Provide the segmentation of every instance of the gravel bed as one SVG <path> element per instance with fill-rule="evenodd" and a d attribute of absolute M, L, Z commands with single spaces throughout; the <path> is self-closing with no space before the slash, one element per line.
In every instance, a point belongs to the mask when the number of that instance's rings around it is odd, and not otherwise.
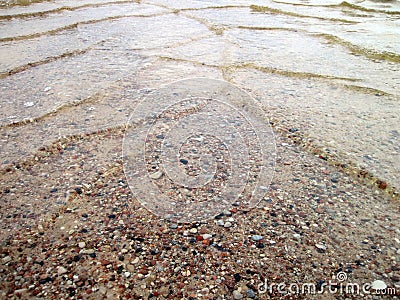
<path fill-rule="evenodd" d="M 378 190 L 373 190 L 340 172 L 320 157 L 303 151 L 286 136 L 277 134 L 276 139 L 278 155 L 276 173 L 267 196 L 254 210 L 242 210 L 234 206 L 207 222 L 179 224 L 163 220 L 149 212 L 133 197 L 125 179 L 120 157 L 103 155 L 107 153 L 120 153 L 123 129 L 118 128 L 64 140 L 39 152 L 33 160 L 4 171 L 0 185 L 2 230 L 1 259 L 1 298 L 83 299 L 229 299 L 264 299 L 270 296 L 288 299 L 311 298 L 306 294 L 281 294 L 276 288 L 266 292 L 263 288 L 265 283 L 311 283 L 318 287 L 336 280 L 338 272 L 344 272 L 348 282 L 363 284 L 382 280 L 389 287 L 396 289 L 398 298 L 400 289 L 400 248 L 398 215 L 400 206 Z M 326 293 L 325 298 L 357 298 L 361 295 Z M 57 202 L 57 199 L 65 199 L 64 203 Z M 377 296 L 367 295 L 371 299 Z M 39 176 L 44 173 L 50 176 Z"/>

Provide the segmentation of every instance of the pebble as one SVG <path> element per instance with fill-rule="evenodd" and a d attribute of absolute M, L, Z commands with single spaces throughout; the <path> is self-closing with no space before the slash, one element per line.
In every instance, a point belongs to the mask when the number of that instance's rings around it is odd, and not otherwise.
<path fill-rule="evenodd" d="M 156 180 L 161 178 L 163 174 L 162 171 L 158 171 L 154 173 L 152 173 L 148 176 L 152 179 Z"/>
<path fill-rule="evenodd" d="M 254 299 L 252 298 L 255 298 L 255 293 L 252 289 L 249 289 L 246 291 L 247 297 Z"/>
<path fill-rule="evenodd" d="M 157 262 L 156 267 L 157 271 L 160 272 L 164 271 L 164 267 L 158 263 Z"/>
<path fill-rule="evenodd" d="M 236 299 L 242 299 L 243 297 L 243 296 L 238 290 L 234 290 L 233 293 L 233 298 Z"/>
<path fill-rule="evenodd" d="M 137 264 L 139 261 L 139 257 L 137 257 L 133 260 L 132 264 Z"/>
<path fill-rule="evenodd" d="M 204 240 L 207 240 L 212 238 L 212 235 L 210 234 L 203 234 L 202 237 Z"/>
<path fill-rule="evenodd" d="M 300 239 L 301 237 L 301 235 L 296 233 L 297 234 L 293 234 L 293 237 L 296 239 Z"/>
<path fill-rule="evenodd" d="M 387 286 L 385 282 L 381 280 L 376 280 L 372 282 L 372 289 L 377 290 L 382 290 L 387 288 Z"/>
<path fill-rule="evenodd" d="M 11 261 L 12 260 L 10 256 L 7 256 L 2 259 L 3 264 L 5 264 Z"/>
<path fill-rule="evenodd" d="M 194 234 L 198 232 L 197 228 L 192 228 L 189 230 L 191 234 L 192 232 Z"/>
<path fill-rule="evenodd" d="M 217 215 L 216 214 L 215 219 L 219 220 L 217 219 L 220 219 L 224 217 L 224 213 L 221 213 Z"/>
<path fill-rule="evenodd" d="M 79 242 L 78 244 L 79 248 L 83 249 L 84 247 L 85 249 L 86 243 L 84 242 Z"/>
<path fill-rule="evenodd" d="M 327 249 L 325 245 L 321 244 L 317 244 L 315 245 L 317 249 L 324 251 Z"/>
<path fill-rule="evenodd" d="M 263 239 L 263 236 L 259 235 L 253 235 L 252 238 L 253 241 L 259 241 Z"/>
<path fill-rule="evenodd" d="M 224 226 L 224 224 L 225 224 L 223 220 L 219 220 L 215 223 L 220 226 Z"/>
<path fill-rule="evenodd" d="M 135 271 L 135 267 L 131 264 L 128 264 L 126 267 L 126 269 L 130 272 L 134 272 Z"/>
<path fill-rule="evenodd" d="M 60 265 L 57 269 L 57 271 L 58 275 L 62 275 L 68 272 L 69 271 L 65 268 L 61 266 Z"/>
<path fill-rule="evenodd" d="M 180 159 L 180 162 L 185 165 L 189 164 L 188 163 L 188 160 L 184 159 Z"/>
<path fill-rule="evenodd" d="M 127 271 L 127 272 L 124 273 L 124 275 L 127 279 L 128 278 L 131 276 L 131 273 Z"/>
<path fill-rule="evenodd" d="M 14 294 L 16 295 L 24 293 L 28 291 L 26 288 L 22 288 L 22 289 L 15 290 Z"/>
<path fill-rule="evenodd" d="M 232 212 L 228 210 L 227 210 L 223 212 L 223 216 L 224 215 L 229 217 L 232 216 Z"/>
<path fill-rule="evenodd" d="M 232 223 L 228 221 L 229 222 L 225 222 L 225 224 L 223 226 L 226 228 L 232 227 Z"/>

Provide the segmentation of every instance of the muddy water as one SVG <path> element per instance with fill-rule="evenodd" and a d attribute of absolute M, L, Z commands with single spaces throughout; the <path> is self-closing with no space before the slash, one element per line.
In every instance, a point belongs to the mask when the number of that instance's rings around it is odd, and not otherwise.
<path fill-rule="evenodd" d="M 180 1 L 159 0 L 149 1 L 115 1 L 97 0 L 47 1 L 0 1 L 0 146 L 2 168 L 10 163 L 26 159 L 40 147 L 54 142 L 62 136 L 91 132 L 124 124 L 140 99 L 152 89 L 171 81 L 196 76 L 224 79 L 245 89 L 261 104 L 267 115 L 282 127 L 293 128 L 345 162 L 350 161 L 399 189 L 400 157 L 400 1 L 339 1 L 300 0 L 272 1 L 268 0 Z"/>

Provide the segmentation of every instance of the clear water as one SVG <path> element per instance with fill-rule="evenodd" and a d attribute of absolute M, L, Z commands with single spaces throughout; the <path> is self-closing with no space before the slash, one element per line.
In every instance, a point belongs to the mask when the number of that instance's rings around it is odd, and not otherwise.
<path fill-rule="evenodd" d="M 2 165 L 28 157 L 41 146 L 56 141 L 60 136 L 98 130 L 124 124 L 138 102 L 149 90 L 174 80 L 197 76 L 225 79 L 249 91 L 264 107 L 267 115 L 293 127 L 297 127 L 323 146 L 339 153 L 344 160 L 348 159 L 399 188 L 400 158 L 399 136 L 400 132 L 400 1 L 341 1 L 291 0 L 285 1 L 257 0 L 185 1 L 181 0 L 127 1 L 76 0 L 70 1 L 0 1 L 0 155 Z"/>

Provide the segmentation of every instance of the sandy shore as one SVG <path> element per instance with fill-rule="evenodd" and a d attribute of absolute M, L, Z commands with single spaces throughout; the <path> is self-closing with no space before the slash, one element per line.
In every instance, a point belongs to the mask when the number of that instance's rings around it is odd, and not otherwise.
<path fill-rule="evenodd" d="M 11 7 L 1 11 L 0 50 L 0 150 L 0 299 L 387 299 L 400 299 L 399 144 L 399 61 L 393 20 L 398 14 L 394 2 L 386 3 L 393 11 L 377 10 L 375 1 L 360 7 L 342 3 L 312 6 L 265 1 L 225 1 L 220 2 L 155 0 L 137 1 L 45 1 L 36 5 Z M 260 134 L 271 123 L 277 155 L 274 177 L 265 196 L 254 209 L 246 209 L 233 205 L 212 219 L 196 223 L 174 223 L 148 211 L 131 191 L 122 153 L 126 122 L 144 98 L 164 84 L 195 77 L 224 80 L 246 90 L 253 98 L 236 106 L 240 114 L 257 105 L 263 118 Z M 240 136 L 248 128 L 221 108 L 222 117 L 213 122 L 212 117 L 193 119 L 201 126 L 228 124 Z M 247 175 L 258 175 L 260 148 L 254 147 Z M 210 139 L 224 155 L 229 152 L 215 131 Z M 192 93 L 166 98 L 179 104 Z M 152 146 L 161 144 L 160 133 L 154 130 Z M 149 111 L 156 115 L 160 98 L 155 98 Z M 224 168 L 215 180 L 220 184 L 229 172 Z M 157 180 L 158 175 L 148 163 L 144 169 Z M 210 85 L 204 84 L 199 89 L 206 92 Z M 236 146 L 250 146 L 254 140 Z M 194 130 L 183 134 L 192 138 Z M 165 124 L 176 130 L 173 122 Z"/>
<path fill-rule="evenodd" d="M 32 160 L 16 166 L 11 166 L 1 174 L 2 221 L 1 270 L 1 297 L 56 299 L 76 298 L 143 299 L 264 299 L 270 296 L 292 299 L 317 297 L 307 294 L 282 295 L 276 286 L 281 283 L 286 284 L 285 293 L 291 284 L 297 284 L 301 292 L 302 284 L 313 284 L 318 289 L 325 289 L 324 298 L 359 298 L 361 295 L 340 294 L 340 284 L 357 283 L 360 287 L 380 279 L 399 296 L 400 288 L 400 248 L 398 214 L 400 206 L 378 190 L 370 188 L 338 171 L 324 160 L 301 149 L 289 137 L 276 134 L 278 157 L 275 176 L 267 197 L 257 208 L 249 211 L 239 210 L 235 207 L 214 219 L 204 223 L 178 224 L 165 221 L 147 211 L 132 195 L 126 182 L 120 158 L 123 130 L 118 129 L 62 140 L 38 152 Z M 64 199 L 64 191 L 56 188 L 67 184 L 71 187 Z M 335 295 L 329 292 L 326 285 L 332 283 L 331 290 L 339 289 Z M 105 153 L 115 153 L 104 160 L 98 159 Z M 337 275 L 347 277 L 338 282 Z M 269 290 L 263 289 L 266 281 Z M 366 295 L 371 299 L 378 296 Z"/>

